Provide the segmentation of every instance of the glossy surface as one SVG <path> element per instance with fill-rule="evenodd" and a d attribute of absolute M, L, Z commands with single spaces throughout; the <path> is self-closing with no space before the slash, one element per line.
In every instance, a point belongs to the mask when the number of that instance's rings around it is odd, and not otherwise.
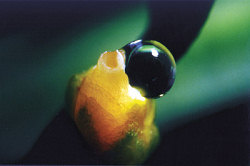
<path fill-rule="evenodd" d="M 175 78 L 176 67 L 174 59 L 172 55 L 168 49 L 160 43 L 155 41 L 146 41 L 139 40 L 132 42 L 123 47 L 125 51 L 126 57 L 126 62 L 125 71 L 128 76 L 130 85 L 137 87 L 143 90 L 144 94 L 143 95 L 148 98 L 157 98 L 163 96 L 172 86 L 174 82 Z"/>
<path fill-rule="evenodd" d="M 33 5 L 43 9 L 49 8 L 55 12 L 51 13 L 25 5 L 13 5 L 17 2 L 10 2 L 9 8 L 1 2 L 1 18 L 5 18 L 2 34 L 7 37 L 1 37 L 1 58 L 0 62 L 1 74 L 1 95 L 0 136 L 1 162 L 8 160 L 20 158 L 31 148 L 44 129 L 57 113 L 61 110 L 67 81 L 72 74 L 86 70 L 97 61 L 98 57 L 103 51 L 116 49 L 139 37 L 145 38 L 143 31 L 147 30 L 146 20 L 152 17 L 147 17 L 148 10 L 147 6 L 133 4 L 136 10 L 126 10 L 126 12 L 112 12 L 112 16 L 116 13 L 114 18 L 107 19 L 101 24 L 94 18 L 91 24 L 87 22 L 81 25 L 75 21 L 75 17 L 82 16 L 81 11 L 87 11 L 82 8 L 78 11 L 66 4 L 64 12 L 69 16 L 61 20 L 63 10 L 59 6 L 43 4 Z M 156 122 L 162 131 L 171 130 L 176 126 L 218 111 L 227 103 L 234 105 L 239 97 L 249 94 L 250 75 L 249 71 L 250 35 L 250 1 L 234 2 L 217 0 L 209 17 L 192 46 L 178 63 L 178 72 L 173 88 L 164 96 L 157 100 L 157 111 Z M 186 38 L 190 31 L 186 30 L 197 24 L 199 17 L 205 11 L 197 5 L 182 5 L 178 4 L 176 8 L 170 8 L 168 4 L 163 5 L 171 10 L 165 10 L 164 17 L 154 24 L 160 29 L 152 28 L 152 31 L 167 37 L 166 45 L 176 57 L 175 49 L 168 40 L 174 43 L 187 43 Z M 62 158 L 70 160 L 70 156 L 59 157 L 54 148 L 49 152 L 54 152 L 54 164 L 62 163 Z M 188 14 L 193 17 L 193 21 L 188 22 L 185 27 L 178 17 Z M 44 44 L 35 44 L 31 39 L 39 41 L 38 33 L 43 39 L 44 33 L 48 34 Z M 6 34 L 11 29 L 24 29 L 28 33 Z M 79 32 L 69 28 L 67 20 L 71 20 Z M 55 37 L 53 33 L 62 28 L 66 29 L 64 33 Z M 3 11 L 19 11 L 11 17 Z M 67 135 L 71 135 L 66 125 L 60 127 L 67 131 Z M 156 39 L 162 42 L 152 32 L 152 37 L 147 39 Z M 173 156 L 174 163 L 178 163 L 180 158 Z M 44 153 L 40 150 L 43 162 L 46 159 Z M 167 20 L 165 28 L 159 23 Z M 45 28 L 44 20 L 51 21 Z M 10 6 L 20 6 L 21 11 Z M 60 152 L 65 154 L 61 147 L 68 148 L 60 145 Z M 97 18 L 101 19 L 104 14 L 100 13 Z M 31 23 L 37 25 L 37 28 L 31 27 Z M 181 28 L 170 30 L 172 26 Z M 65 23 L 58 25 L 58 21 Z M 73 160 L 67 164 L 74 164 Z M 211 107 L 210 111 L 204 110 Z M 21 25 L 27 25 L 26 29 Z M 71 156 L 75 155 L 72 150 Z M 31 58 L 26 58 L 28 54 Z M 193 159 L 198 156 L 193 155 Z M 69 141 L 66 145 L 70 146 Z M 111 7 L 116 8 L 109 3 Z M 176 22 L 177 26 L 173 26 Z"/>
<path fill-rule="evenodd" d="M 124 70 L 124 64 L 125 64 L 123 52 L 116 51 L 110 52 L 106 51 L 99 58 L 97 65 L 91 68 L 86 72 L 80 74 L 74 75 L 70 81 L 67 93 L 67 107 L 80 132 L 83 136 L 83 140 L 88 142 L 91 147 L 90 151 L 97 151 L 104 159 L 113 164 L 141 164 L 146 160 L 148 156 L 158 143 L 158 130 L 154 123 L 155 111 L 154 100 L 147 99 L 140 95 L 139 91 L 129 85 L 128 78 Z"/>
<path fill-rule="evenodd" d="M 78 73 L 89 68 L 96 63 L 101 52 L 107 50 L 114 50 L 137 38 L 143 33 L 147 26 L 148 18 L 148 12 L 146 6 L 141 3 L 130 5 L 124 8 L 116 3 L 106 2 L 100 7 L 106 12 L 99 13 L 100 5 L 93 5 L 89 2 L 78 2 L 70 1 L 63 3 L 60 2 L 50 5 L 53 1 L 46 3 L 37 3 L 30 1 L 26 3 L 22 2 L 15 6 L 15 2 L 10 2 L 8 7 L 0 2 L 0 16 L 6 17 L 6 21 L 1 32 L 7 36 L 0 39 L 0 70 L 1 68 L 0 94 L 0 162 L 6 162 L 15 160 L 20 158 L 30 150 L 41 134 L 44 129 L 57 113 L 63 108 L 64 102 L 65 90 L 69 79 L 74 73 Z M 25 32 L 7 35 L 6 32 L 12 27 L 15 29 L 25 30 Z M 4 14 L 2 8 L 11 13 L 19 12 L 10 18 L 8 14 Z M 106 13 L 116 13 L 115 16 L 108 17 Z M 47 39 L 43 44 L 36 43 L 43 39 Z M 61 29 L 66 29 L 62 33 L 58 34 Z M 120 12 L 111 11 L 118 8 Z M 127 11 L 132 5 L 134 8 Z M 81 18 L 82 22 L 76 22 Z M 132 32 L 129 28 L 134 27 Z M 48 12 L 51 8 L 54 11 Z M 94 18 L 89 19 L 88 15 Z M 70 24 L 70 21 L 72 28 L 69 28 Z"/>

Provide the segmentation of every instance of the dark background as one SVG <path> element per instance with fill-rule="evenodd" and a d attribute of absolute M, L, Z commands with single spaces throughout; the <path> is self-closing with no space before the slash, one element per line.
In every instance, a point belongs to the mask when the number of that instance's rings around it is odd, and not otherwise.
<path fill-rule="evenodd" d="M 212 115 L 189 123 L 161 135 L 161 142 L 156 150 L 145 163 L 147 165 L 191 166 L 208 166 L 212 165 L 219 166 L 223 165 L 232 166 L 244 166 L 248 165 L 248 159 L 249 155 L 248 146 L 248 135 L 249 117 L 248 115 L 250 106 L 248 99 L 241 104 L 235 106 L 224 110 L 218 113 Z M 18 164 L 110 164 L 101 160 L 90 151 L 88 149 L 88 145 L 82 141 L 82 137 L 78 131 L 75 125 L 66 112 L 63 109 L 55 118 L 44 131 L 33 148 Z M 66 130 L 68 134 L 64 134 Z"/>
<path fill-rule="evenodd" d="M 212 115 L 189 123 L 175 129 L 162 134 L 161 142 L 158 148 L 150 157 L 145 164 L 150 165 L 167 165 L 171 166 L 188 165 L 202 165 L 206 166 L 211 165 L 224 165 L 241 166 L 248 164 L 248 144 L 249 98 L 245 97 L 237 104 Z M 132 5 L 135 2 L 125 1 L 121 2 L 59 2 L 48 2 L 36 3 L 32 2 L 12 3 L 11 2 L 1 3 L 0 9 L 1 13 L 0 17 L 3 21 L 5 26 L 0 26 L 0 37 L 4 37 L 13 33 L 22 32 L 34 32 L 33 43 L 35 47 L 39 47 L 47 42 L 55 39 L 69 29 L 73 28 L 83 21 L 88 25 L 88 21 L 99 17 L 100 13 L 105 16 L 109 16 L 124 7 Z M 158 40 L 169 47 L 178 63 L 178 61 L 199 33 L 199 31 L 206 19 L 212 5 L 214 1 L 168 1 L 164 2 L 160 1 L 154 1 L 149 3 L 150 9 L 150 27 L 144 35 L 142 39 Z M 21 164 L 107 164 L 89 151 L 86 144 L 77 130 L 75 125 L 63 108 L 45 129 L 29 153 L 23 159 L 14 163 Z M 10 7 L 14 14 L 4 14 Z M 41 12 L 35 12 L 35 14 L 31 14 L 33 10 L 41 10 Z M 56 13 L 51 9 L 57 5 Z M 56 41 L 59 46 L 64 41 Z M 164 19 L 167 14 L 170 19 Z M 35 33 L 40 31 L 44 33 Z M 88 15 L 91 11 L 92 15 Z"/>

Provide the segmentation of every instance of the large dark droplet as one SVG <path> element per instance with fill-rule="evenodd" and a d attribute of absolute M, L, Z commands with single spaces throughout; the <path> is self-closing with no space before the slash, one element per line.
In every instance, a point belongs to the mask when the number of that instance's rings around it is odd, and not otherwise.
<path fill-rule="evenodd" d="M 152 98 L 157 98 L 162 96 L 171 88 L 173 84 L 175 79 L 175 75 L 176 67 L 174 59 L 172 55 L 168 49 L 160 43 L 156 41 L 146 41 L 138 40 L 128 44 L 122 48 L 125 52 L 126 56 L 125 71 L 128 76 L 130 85 L 143 89 L 145 93 L 145 97 Z"/>

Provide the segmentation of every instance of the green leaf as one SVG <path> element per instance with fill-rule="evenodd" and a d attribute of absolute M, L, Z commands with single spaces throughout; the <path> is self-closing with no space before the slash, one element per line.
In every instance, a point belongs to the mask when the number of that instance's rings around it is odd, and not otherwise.
<path fill-rule="evenodd" d="M 199 35 L 187 52 L 177 64 L 177 70 L 176 81 L 173 87 L 167 95 L 157 101 L 157 122 L 160 126 L 162 130 L 168 130 L 181 124 L 196 118 L 210 114 L 221 109 L 229 106 L 240 101 L 241 97 L 244 97 L 250 93 L 250 19 L 250 1 L 239 1 L 235 2 L 231 1 L 219 0 L 215 2 L 208 18 Z"/>
<path fill-rule="evenodd" d="M 8 161 L 15 160 L 23 156 L 32 146 L 42 131 L 55 115 L 59 111 L 63 109 L 66 87 L 69 79 L 73 74 L 81 72 L 96 64 L 97 60 L 101 53 L 108 50 L 114 50 L 120 48 L 129 42 L 139 38 L 147 27 L 148 23 L 148 12 L 145 3 L 138 3 L 136 7 L 121 9 L 110 18 L 104 18 L 101 16 L 90 23 L 89 28 L 86 28 L 84 23 L 68 33 L 63 35 L 58 39 L 62 44 L 58 46 L 58 40 L 52 40 L 44 46 L 35 47 L 30 39 L 36 36 L 33 31 L 27 34 L 16 34 L 0 40 L 0 67 L 2 70 L 1 74 L 0 91 L 0 161 Z"/>

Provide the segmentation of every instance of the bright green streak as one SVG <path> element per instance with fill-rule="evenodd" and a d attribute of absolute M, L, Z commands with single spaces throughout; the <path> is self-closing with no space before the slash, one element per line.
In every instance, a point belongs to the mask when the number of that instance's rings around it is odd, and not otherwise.
<path fill-rule="evenodd" d="M 25 154 L 31 147 L 47 124 L 48 124 L 58 111 L 62 110 L 63 106 L 66 87 L 69 79 L 73 74 L 81 72 L 96 64 L 98 58 L 102 52 L 109 50 L 114 50 L 120 48 L 129 42 L 139 38 L 147 27 L 148 23 L 147 7 L 143 4 L 137 4 L 138 6 L 127 11 L 121 11 L 110 18 L 105 18 L 105 20 L 95 20 L 90 24 L 91 29 L 86 29 L 83 25 L 78 27 L 74 32 L 70 32 L 59 39 L 64 41 L 60 47 L 54 46 L 56 41 L 51 42 L 45 46 L 38 49 L 30 49 L 31 44 L 28 37 L 33 34 L 24 35 L 26 34 L 15 35 L 0 41 L 0 48 L 1 56 L 0 67 L 4 73 L 0 73 L 3 79 L 0 83 L 0 148 L 0 161 L 13 160 L 18 158 Z M 34 54 L 34 59 L 24 59 L 27 54 Z M 80 32 L 72 39 L 72 35 L 76 32 Z M 16 55 L 12 59 L 8 54 Z M 69 37 L 70 41 L 65 41 Z"/>
<path fill-rule="evenodd" d="M 242 2 L 224 1 L 220 1 L 216 1 L 214 5 L 207 21 L 202 29 L 200 34 L 186 54 L 177 64 L 177 75 L 175 84 L 169 93 L 162 98 L 158 100 L 157 122 L 163 130 L 168 130 L 180 124 L 192 119 L 209 114 L 224 107 L 222 103 L 232 104 L 227 101 L 236 101 L 242 96 L 249 95 L 250 91 L 250 7 L 250 2 Z M 209 111 L 202 111 L 206 109 L 212 109 Z"/>
<path fill-rule="evenodd" d="M 45 126 L 63 106 L 64 96 L 64 92 L 68 80 L 71 75 L 87 69 L 92 65 L 96 64 L 98 58 L 101 53 L 107 50 L 114 50 L 140 37 L 147 26 L 148 20 L 147 11 L 145 5 L 128 12 L 122 12 L 98 25 L 90 25 L 91 29 L 87 29 L 81 26 L 75 31 L 79 32 L 77 36 L 71 40 L 65 41 L 64 45 L 58 47 L 54 46 L 55 40 L 40 49 L 31 49 L 28 37 L 33 34 L 23 34 L 11 36 L 8 38 L 0 40 L 0 73 L 2 78 L 0 85 L 0 160 L 12 160 L 20 157 L 29 150 Z M 201 31 L 199 36 L 185 55 L 177 64 L 177 75 L 175 84 L 171 91 L 162 98 L 157 100 L 157 122 L 162 129 L 169 129 L 172 127 L 191 119 L 206 115 L 220 109 L 223 105 L 220 104 L 232 100 L 236 100 L 241 96 L 248 95 L 250 91 L 249 87 L 250 83 L 250 1 L 239 2 L 221 0 L 216 2 L 205 25 Z M 22 58 L 27 54 L 40 55 L 40 59 L 34 58 L 29 59 Z M 8 59 L 9 52 L 15 55 L 14 59 Z M 213 108 L 211 112 L 207 112 L 201 111 L 207 108 Z M 62 36 L 62 40 L 72 35 L 70 31 L 68 35 Z"/>

